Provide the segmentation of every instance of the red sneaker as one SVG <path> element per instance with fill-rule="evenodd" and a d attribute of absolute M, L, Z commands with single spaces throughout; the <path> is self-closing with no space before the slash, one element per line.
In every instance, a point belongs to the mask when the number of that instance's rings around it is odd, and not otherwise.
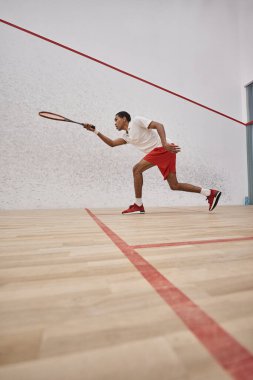
<path fill-rule="evenodd" d="M 134 204 L 129 206 L 129 208 L 123 211 L 122 214 L 135 214 L 139 213 L 140 214 L 144 214 L 145 212 L 144 207 L 143 205 L 139 206 L 138 205 L 134 203 Z"/>
<path fill-rule="evenodd" d="M 213 209 L 217 206 L 220 196 L 221 196 L 221 192 L 217 190 L 211 189 L 211 193 L 206 199 L 208 200 L 209 206 L 209 211 L 215 210 Z"/>

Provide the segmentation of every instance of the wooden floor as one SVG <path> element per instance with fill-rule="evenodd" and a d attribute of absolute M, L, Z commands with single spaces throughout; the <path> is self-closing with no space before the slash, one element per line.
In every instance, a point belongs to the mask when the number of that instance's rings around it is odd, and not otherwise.
<path fill-rule="evenodd" d="M 253 206 L 223 206 L 210 213 L 204 208 L 170 208 L 148 209 L 145 215 L 121 215 L 119 209 L 1 211 L 0 276 L 0 380 L 7 380 L 172 380 L 194 380 L 253 379 L 253 345 Z"/>

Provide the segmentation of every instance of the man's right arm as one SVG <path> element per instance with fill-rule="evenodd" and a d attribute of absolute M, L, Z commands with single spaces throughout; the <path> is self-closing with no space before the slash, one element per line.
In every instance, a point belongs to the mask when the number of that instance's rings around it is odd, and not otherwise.
<path fill-rule="evenodd" d="M 121 145 L 123 145 L 127 143 L 123 138 L 119 138 L 114 140 L 112 140 L 108 137 L 104 135 L 100 132 L 96 132 L 96 131 L 92 125 L 88 124 L 83 124 L 84 128 L 94 133 L 96 133 L 99 138 L 105 143 L 109 146 L 111 147 L 115 147 Z"/>
<path fill-rule="evenodd" d="M 124 139 L 120 138 L 113 140 L 112 140 L 106 136 L 99 132 L 97 133 L 99 134 L 97 134 L 100 139 L 104 142 L 111 147 L 115 147 L 121 145 L 126 144 L 126 141 Z"/>

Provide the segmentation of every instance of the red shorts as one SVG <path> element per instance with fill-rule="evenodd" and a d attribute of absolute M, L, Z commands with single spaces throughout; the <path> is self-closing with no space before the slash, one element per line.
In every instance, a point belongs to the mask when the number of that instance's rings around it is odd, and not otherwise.
<path fill-rule="evenodd" d="M 161 172 L 164 178 L 165 181 L 170 173 L 176 173 L 176 154 L 166 150 L 166 149 L 162 147 L 159 147 L 154 149 L 146 155 L 143 159 L 157 166 Z"/>

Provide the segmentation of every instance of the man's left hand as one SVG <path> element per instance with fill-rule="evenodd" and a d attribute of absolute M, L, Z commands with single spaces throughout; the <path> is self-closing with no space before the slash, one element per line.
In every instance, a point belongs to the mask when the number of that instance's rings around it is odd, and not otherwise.
<path fill-rule="evenodd" d="M 164 144 L 163 145 L 163 146 L 166 150 L 171 152 L 173 153 L 177 153 L 181 151 L 181 148 L 179 146 L 172 144 L 166 143 Z"/>

